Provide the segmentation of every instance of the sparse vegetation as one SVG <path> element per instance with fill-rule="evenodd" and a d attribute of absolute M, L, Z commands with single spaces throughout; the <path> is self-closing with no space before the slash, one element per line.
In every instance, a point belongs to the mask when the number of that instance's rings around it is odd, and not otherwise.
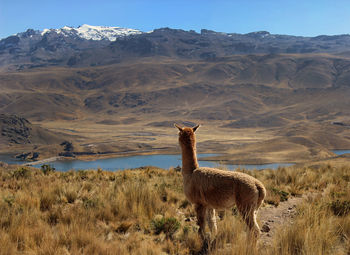
<path fill-rule="evenodd" d="M 157 217 L 155 217 L 151 222 L 151 226 L 154 231 L 155 234 L 159 234 L 163 232 L 166 236 L 168 238 L 172 238 L 173 234 L 179 229 L 181 225 L 179 221 L 176 218 L 172 217 L 166 218 L 168 217 L 159 216 Z"/>
<path fill-rule="evenodd" d="M 50 171 L 47 175 L 39 169 L 24 167 L 10 169 L 0 167 L 0 254 L 189 254 L 196 254 L 201 248 L 201 243 L 197 233 L 198 228 L 193 207 L 187 203 L 182 190 L 182 173 L 174 170 L 165 170 L 149 167 L 141 169 L 115 172 L 99 171 L 60 172 Z M 304 203 L 297 207 L 297 213 L 293 220 L 276 231 L 270 244 L 258 243 L 259 252 L 249 245 L 246 227 L 234 210 L 219 211 L 218 226 L 218 234 L 211 254 L 283 254 L 350 254 L 350 215 L 349 211 L 350 197 L 350 165 L 342 166 L 325 165 L 319 167 L 281 168 L 277 170 L 251 171 L 243 171 L 261 180 L 268 188 L 267 199 L 279 203 L 293 195 L 307 197 Z"/>
<path fill-rule="evenodd" d="M 41 166 L 41 171 L 46 175 L 50 173 L 55 171 L 55 168 L 50 165 L 46 164 L 45 164 Z"/>
<path fill-rule="evenodd" d="M 30 172 L 27 168 L 23 167 L 19 167 L 19 168 L 14 170 L 11 172 L 11 176 L 15 178 L 16 179 L 24 178 L 28 178 L 30 176 Z"/>

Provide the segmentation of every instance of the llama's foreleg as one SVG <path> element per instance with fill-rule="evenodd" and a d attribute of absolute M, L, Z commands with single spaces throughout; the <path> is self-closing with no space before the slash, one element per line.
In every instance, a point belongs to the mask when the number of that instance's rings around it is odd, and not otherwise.
<path fill-rule="evenodd" d="M 205 224 L 206 214 L 207 208 L 200 204 L 196 204 L 195 207 L 196 212 L 197 216 L 197 223 L 199 226 L 199 233 L 203 241 L 204 239 L 205 241 Z"/>
<path fill-rule="evenodd" d="M 214 235 L 215 237 L 217 234 L 217 227 L 216 218 L 215 209 L 208 209 L 207 211 L 207 215 L 208 225 L 210 230 Z"/>

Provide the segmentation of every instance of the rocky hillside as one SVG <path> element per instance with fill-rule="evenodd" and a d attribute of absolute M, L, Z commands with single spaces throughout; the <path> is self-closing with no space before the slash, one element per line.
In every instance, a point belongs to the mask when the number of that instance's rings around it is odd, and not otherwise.
<path fill-rule="evenodd" d="M 0 41 L 0 67 L 6 70 L 17 70 L 49 66 L 76 66 L 83 67 L 104 65 L 148 57 L 167 57 L 187 59 L 198 59 L 211 61 L 236 54 L 275 54 L 286 53 L 290 54 L 325 53 L 348 55 L 350 43 L 350 35 L 306 37 L 283 35 L 275 35 L 265 31 L 255 32 L 246 34 L 222 33 L 203 29 L 200 33 L 193 31 L 186 31 L 178 29 L 162 28 L 146 33 L 132 29 L 83 25 L 78 28 L 65 27 L 60 29 L 47 29 L 43 31 L 35 31 L 31 29 L 25 32 L 11 36 Z"/>
<path fill-rule="evenodd" d="M 349 98 L 350 94 L 350 59 L 327 55 L 240 55 L 212 62 L 206 62 L 193 60 L 161 59 L 149 59 L 148 61 L 123 63 L 101 67 L 79 68 L 75 69 L 61 68 L 53 68 L 0 74 L 1 89 L 0 100 L 0 112 L 20 115 L 35 121 L 52 120 L 71 120 L 94 116 L 98 122 L 107 119 L 117 121 L 122 117 L 151 119 L 155 116 L 162 122 L 173 118 L 182 119 L 198 119 L 203 121 L 220 120 L 232 121 L 226 126 L 233 127 L 278 127 L 296 121 L 345 121 L 350 114 Z"/>
<path fill-rule="evenodd" d="M 30 123 L 27 119 L 14 115 L 0 114 L 0 144 L 49 144 L 58 143 L 63 140 L 59 136 L 59 135 L 39 127 Z"/>

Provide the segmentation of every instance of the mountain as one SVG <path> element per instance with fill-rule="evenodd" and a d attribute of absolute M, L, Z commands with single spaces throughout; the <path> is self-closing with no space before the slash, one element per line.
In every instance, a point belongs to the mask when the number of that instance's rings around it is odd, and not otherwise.
<path fill-rule="evenodd" d="M 211 61 L 237 54 L 288 54 L 325 53 L 343 55 L 348 55 L 350 44 L 350 35 L 305 37 L 284 35 L 275 35 L 265 31 L 255 32 L 246 34 L 224 33 L 202 29 L 200 33 L 178 29 L 163 28 L 144 33 L 138 30 L 114 27 L 107 27 L 83 25 L 77 28 L 65 27 L 58 29 L 46 29 L 42 31 L 27 30 L 26 32 L 11 36 L 0 41 L 0 68 L 7 70 L 17 70 L 49 66 L 64 66 L 83 67 L 113 64 L 137 58 L 152 57 L 168 57 L 186 59 L 198 59 Z"/>
<path fill-rule="evenodd" d="M 88 49 L 96 49 L 107 46 L 114 40 L 127 36 L 143 33 L 139 30 L 115 27 L 108 27 L 83 25 L 77 28 L 65 27 L 58 29 L 46 29 L 43 31 L 37 31 L 30 29 L 24 32 L 5 38 L 0 41 L 0 68 L 4 67 L 11 70 L 17 70 L 47 66 L 62 66 L 71 65 L 70 57 L 83 52 Z"/>

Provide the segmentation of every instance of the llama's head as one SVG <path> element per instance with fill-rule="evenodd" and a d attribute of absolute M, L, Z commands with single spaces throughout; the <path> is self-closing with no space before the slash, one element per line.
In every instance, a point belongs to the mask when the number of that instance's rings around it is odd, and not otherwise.
<path fill-rule="evenodd" d="M 181 146 L 195 146 L 195 132 L 198 128 L 201 125 L 198 125 L 194 127 L 181 127 L 176 124 L 173 125 L 178 128 L 180 132 L 179 133 L 179 142 Z"/>

